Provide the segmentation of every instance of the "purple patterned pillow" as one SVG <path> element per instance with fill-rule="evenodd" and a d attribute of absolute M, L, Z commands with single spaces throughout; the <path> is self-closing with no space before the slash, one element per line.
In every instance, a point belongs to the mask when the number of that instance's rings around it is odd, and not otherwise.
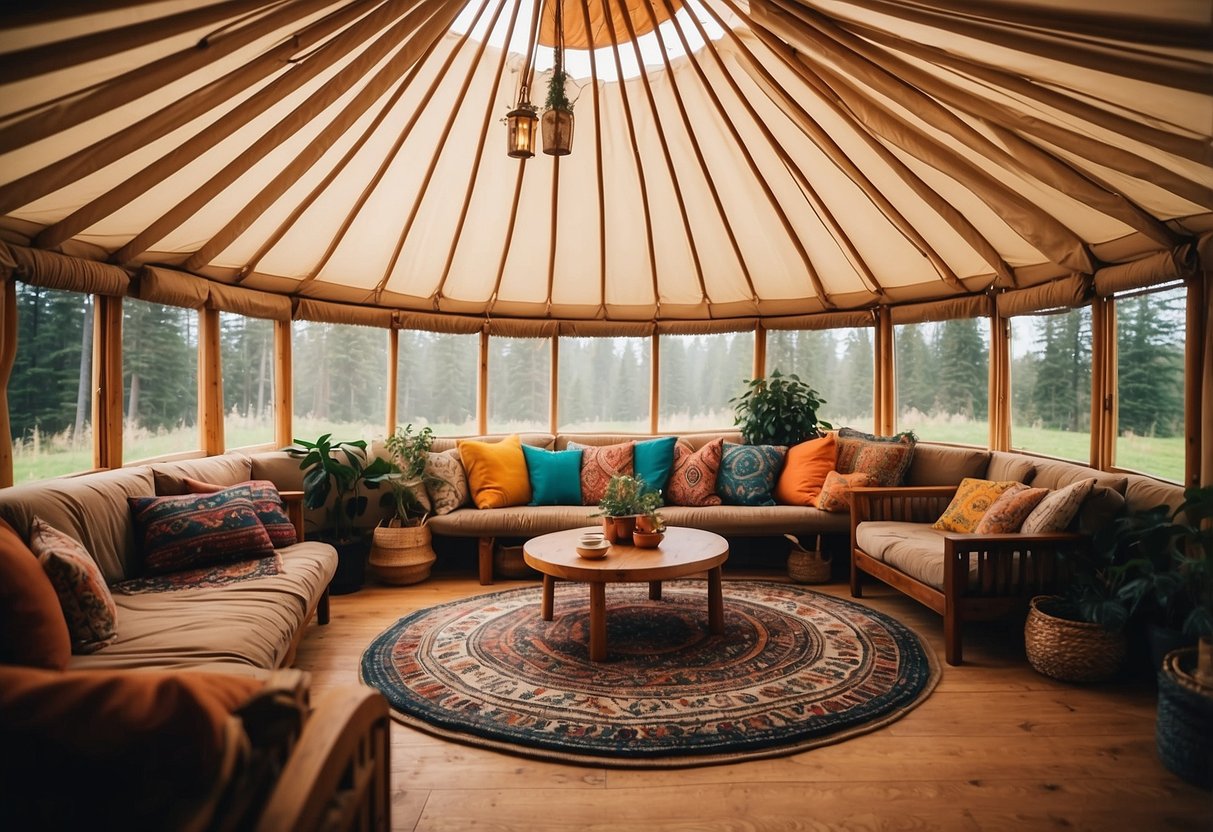
<path fill-rule="evenodd" d="M 93 653 L 111 643 L 116 637 L 117 607 L 98 565 L 79 542 L 34 516 L 30 529 L 30 549 L 36 555 L 54 587 L 64 613 L 71 639 L 73 653 Z"/>
<path fill-rule="evenodd" d="M 255 511 L 249 486 L 236 486 L 215 493 L 159 497 L 129 497 L 135 528 L 136 539 L 148 573 L 163 573 L 238 560 L 265 557 L 273 554 L 273 543 Z"/>

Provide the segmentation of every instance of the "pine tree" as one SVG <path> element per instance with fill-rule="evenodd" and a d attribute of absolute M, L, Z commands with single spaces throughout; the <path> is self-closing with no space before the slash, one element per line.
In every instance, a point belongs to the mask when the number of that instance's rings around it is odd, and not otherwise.
<path fill-rule="evenodd" d="M 1033 394 L 1035 409 L 1042 426 L 1049 429 L 1079 432 L 1089 429 L 1090 387 L 1090 310 L 1086 308 L 1059 315 L 1042 317 L 1038 340 L 1041 346 Z"/>
<path fill-rule="evenodd" d="M 924 324 L 897 326 L 895 336 L 896 389 L 899 415 L 914 410 L 924 414 L 931 413 L 935 402 L 935 392 L 932 380 L 932 353 L 924 335 Z"/>
<path fill-rule="evenodd" d="M 197 412 L 197 311 L 128 299 L 123 302 L 123 368 L 127 424 L 153 430 L 195 425 Z"/>
<path fill-rule="evenodd" d="M 939 330 L 935 352 L 937 359 L 935 410 L 948 415 L 961 415 L 970 419 L 985 420 L 988 414 L 988 349 L 981 336 L 977 319 L 970 318 L 944 321 Z"/>
<path fill-rule="evenodd" d="M 1181 434 L 1183 429 L 1183 365 L 1184 357 L 1183 334 L 1183 297 L 1168 291 L 1117 301 L 1119 432 L 1147 436 L 1173 436 Z"/>

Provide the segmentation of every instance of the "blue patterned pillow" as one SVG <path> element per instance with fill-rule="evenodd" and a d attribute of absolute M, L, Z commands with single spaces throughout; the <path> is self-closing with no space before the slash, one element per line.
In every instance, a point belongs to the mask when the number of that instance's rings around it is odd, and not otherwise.
<path fill-rule="evenodd" d="M 134 522 L 136 541 L 148 573 L 162 573 L 239 560 L 271 556 L 275 552 L 270 537 L 254 510 L 250 487 L 238 486 L 214 493 L 178 496 L 128 498 Z"/>
<path fill-rule="evenodd" d="M 772 493 L 783 466 L 787 450 L 786 446 L 760 445 L 741 445 L 725 442 L 715 490 L 727 505 L 767 506 L 776 505 Z"/>

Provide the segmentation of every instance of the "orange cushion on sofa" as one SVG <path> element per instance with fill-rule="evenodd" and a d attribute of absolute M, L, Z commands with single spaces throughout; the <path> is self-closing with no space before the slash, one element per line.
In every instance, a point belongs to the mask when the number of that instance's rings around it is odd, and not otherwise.
<path fill-rule="evenodd" d="M 65 618 L 55 588 L 37 558 L 12 527 L 0 518 L 0 663 L 63 670 L 71 658 L 71 641 Z"/>
<path fill-rule="evenodd" d="M 470 440 L 460 440 L 457 445 L 464 466 L 473 500 L 478 509 L 497 508 L 529 504 L 532 496 L 527 467 L 519 436 L 515 434 L 495 443 Z"/>
<path fill-rule="evenodd" d="M 952 500 L 941 516 L 931 527 L 937 530 L 966 534 L 974 531 L 989 508 L 1005 492 L 1012 489 L 1019 491 L 1027 488 L 1021 483 L 1010 481 L 992 481 L 975 478 L 963 478 L 960 483 Z"/>
<path fill-rule="evenodd" d="M 809 440 L 796 445 L 789 449 L 784 467 L 774 490 L 776 503 L 814 507 L 827 476 L 835 468 L 836 440 L 832 433 L 821 438 Z"/>
<path fill-rule="evenodd" d="M 0 815 L 15 828 L 170 828 L 184 804 L 212 793 L 225 756 L 229 715 L 265 684 L 251 677 L 197 672 L 91 671 L 52 671 L 30 668 L 0 667 L 0 736 L 5 737 L 4 754 L 0 755 Z"/>

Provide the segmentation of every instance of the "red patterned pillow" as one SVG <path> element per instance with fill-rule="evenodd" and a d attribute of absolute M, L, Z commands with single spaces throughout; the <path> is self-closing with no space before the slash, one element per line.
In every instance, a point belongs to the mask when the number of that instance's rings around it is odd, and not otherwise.
<path fill-rule="evenodd" d="M 832 470 L 827 476 L 816 501 L 816 507 L 821 510 L 829 512 L 840 512 L 849 511 L 851 503 L 851 489 L 855 487 L 863 487 L 872 485 L 874 479 L 870 474 L 860 471 L 844 474 Z"/>
<path fill-rule="evenodd" d="M 143 555 L 145 569 L 150 573 L 167 572 L 244 559 L 265 557 L 273 554 L 273 543 L 254 510 L 249 486 L 237 486 L 210 494 L 158 497 L 129 497 L 135 528 L 136 541 Z"/>
<path fill-rule="evenodd" d="M 607 485 L 612 477 L 618 475 L 632 475 L 634 471 L 633 452 L 633 443 L 629 442 L 605 446 L 590 446 L 575 442 L 568 442 L 568 449 L 579 449 L 583 451 L 581 465 L 581 494 L 583 505 L 597 505 L 604 495 Z"/>
<path fill-rule="evenodd" d="M 271 481 L 255 480 L 241 483 L 234 487 L 248 486 L 254 510 L 269 536 L 274 548 L 281 548 L 295 544 L 297 540 L 296 529 L 287 514 L 280 495 L 276 487 Z M 195 494 L 216 493 L 231 487 L 213 484 L 185 477 L 183 483 L 188 493 Z"/>
<path fill-rule="evenodd" d="M 55 589 L 67 623 L 74 653 L 92 653 L 105 647 L 116 638 L 117 609 L 112 596 L 98 565 L 80 543 L 68 535 L 55 529 L 35 515 L 30 526 L 30 549 L 36 555 Z"/>
<path fill-rule="evenodd" d="M 714 491 L 723 451 L 723 437 L 709 442 L 697 451 L 692 450 L 690 444 L 680 440 L 675 447 L 674 463 L 669 482 L 667 496 L 671 505 L 694 506 L 713 506 L 721 504 L 721 499 Z"/>
<path fill-rule="evenodd" d="M 993 502 L 982 517 L 974 531 L 975 534 L 1001 534 L 1018 532 L 1025 520 L 1035 508 L 1049 493 L 1048 488 L 1029 488 L 1025 486 L 1018 489 L 1008 489 Z"/>

